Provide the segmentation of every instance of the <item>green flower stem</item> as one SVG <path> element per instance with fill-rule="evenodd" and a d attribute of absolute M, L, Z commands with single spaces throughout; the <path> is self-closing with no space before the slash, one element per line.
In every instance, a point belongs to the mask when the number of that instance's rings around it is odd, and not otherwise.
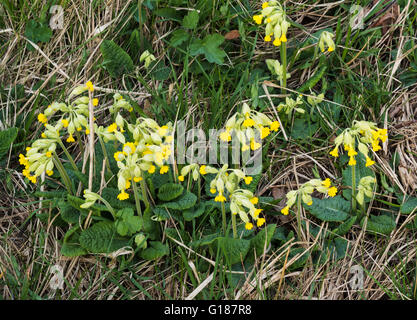
<path fill-rule="evenodd" d="M 99 142 L 101 146 L 103 153 L 105 159 L 106 167 L 109 173 L 111 174 L 111 172 L 109 160 L 107 152 L 105 146 L 101 137 L 99 136 L 101 135 L 97 135 L 98 137 Z"/>
<path fill-rule="evenodd" d="M 353 165 L 352 168 L 352 211 L 355 215 L 356 211 L 356 172 L 355 165 Z"/>
<path fill-rule="evenodd" d="M 135 202 L 137 211 L 139 217 L 142 218 L 142 211 L 141 209 L 139 196 L 138 189 L 136 183 L 137 182 L 132 181 L 132 186 L 134 193 Z"/>
<path fill-rule="evenodd" d="M 282 77 L 282 86 L 281 93 L 283 93 L 284 94 L 286 90 L 285 90 L 287 82 L 287 53 L 286 42 L 282 42 L 281 45 L 281 50 L 280 50 L 282 65 L 283 72 Z"/>
<path fill-rule="evenodd" d="M 70 162 L 72 167 L 73 167 L 74 171 L 79 172 L 79 170 L 74 161 L 72 157 L 68 151 L 68 150 L 60 139 L 57 139 L 59 145 L 60 145 L 64 152 Z"/>
<path fill-rule="evenodd" d="M 145 203 L 146 208 L 149 208 L 150 207 L 150 203 L 147 195 L 146 185 L 144 180 L 142 179 L 140 182 L 142 194 L 144 203 Z"/>
<path fill-rule="evenodd" d="M 113 208 L 110 204 L 110 203 L 105 200 L 105 199 L 100 196 L 99 199 L 99 200 L 103 202 L 104 204 L 111 213 L 114 219 L 116 220 L 116 213 Z"/>
<path fill-rule="evenodd" d="M 233 234 L 233 238 L 237 238 L 237 234 L 236 219 L 236 215 L 232 213 L 232 222 Z"/>
<path fill-rule="evenodd" d="M 75 131 L 75 132 L 77 139 L 77 141 L 82 155 L 84 152 L 84 148 L 81 138 L 81 136 L 78 131 Z"/>
<path fill-rule="evenodd" d="M 301 201 L 301 197 L 299 194 L 297 197 L 297 216 L 296 214 L 297 222 L 297 232 L 299 240 L 301 241 L 302 237 L 301 239 L 302 232 L 301 234 L 301 207 L 302 209 Z"/>
<path fill-rule="evenodd" d="M 56 153 L 53 153 L 53 160 L 55 165 L 59 172 L 69 194 L 73 195 L 74 193 L 72 189 L 72 186 L 71 181 L 62 164 Z"/>
<path fill-rule="evenodd" d="M 226 236 L 227 226 L 226 217 L 225 206 L 224 202 L 221 202 L 222 218 L 222 223 L 224 235 Z"/>
<path fill-rule="evenodd" d="M 200 203 L 201 197 L 201 177 L 199 174 L 198 179 L 197 185 L 198 189 L 198 204 Z"/>

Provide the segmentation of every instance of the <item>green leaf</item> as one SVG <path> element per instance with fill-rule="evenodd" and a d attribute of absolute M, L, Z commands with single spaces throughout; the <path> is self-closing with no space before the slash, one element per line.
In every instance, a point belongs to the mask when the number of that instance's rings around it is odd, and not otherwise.
<path fill-rule="evenodd" d="M 292 271 L 300 268 L 304 266 L 307 261 L 310 254 L 309 251 L 304 248 L 293 248 L 288 255 L 288 261 L 289 261 L 296 256 L 300 254 L 301 254 L 289 267 L 288 265 L 288 269 Z M 285 254 L 282 258 L 283 261 L 285 258 Z"/>
<path fill-rule="evenodd" d="M 26 25 L 25 32 L 25 36 L 31 41 L 36 44 L 39 42 L 43 42 L 44 43 L 49 42 L 52 36 L 52 30 L 47 26 L 41 23 L 34 20 L 29 20 Z M 29 49 L 32 50 L 34 49 L 32 45 L 29 45 Z"/>
<path fill-rule="evenodd" d="M 181 22 L 181 17 L 180 13 L 176 10 L 172 8 L 162 8 L 154 11 L 154 13 L 155 15 L 163 17 L 169 20 L 173 20 L 179 22 Z"/>
<path fill-rule="evenodd" d="M 401 205 L 400 212 L 403 214 L 411 214 L 413 211 L 417 210 L 417 199 L 416 197 L 412 197 L 407 200 Z"/>
<path fill-rule="evenodd" d="M 190 47 L 190 54 L 194 56 L 201 54 L 204 54 L 208 62 L 219 64 L 223 64 L 226 53 L 218 47 L 224 42 L 224 37 L 219 34 L 213 34 L 211 35 L 207 35 L 203 40 L 197 39 L 194 40 Z"/>
<path fill-rule="evenodd" d="M 150 247 L 149 247 L 142 251 L 140 255 L 143 259 L 148 260 L 155 260 L 164 256 L 168 254 L 169 253 L 169 249 L 167 245 L 165 245 L 158 241 L 150 241 Z"/>
<path fill-rule="evenodd" d="M 81 235 L 80 228 L 77 226 L 68 230 L 65 235 L 63 240 L 63 244 L 61 248 L 61 253 L 63 256 L 70 257 L 74 257 L 84 255 L 88 253 L 80 244 L 79 241 L 80 233 Z"/>
<path fill-rule="evenodd" d="M 240 262 L 244 260 L 249 250 L 251 242 L 250 240 L 236 238 L 220 237 L 218 240 L 219 247 L 220 247 L 226 259 L 226 262 L 230 265 Z"/>
<path fill-rule="evenodd" d="M 348 241 L 346 239 L 342 238 L 336 238 L 333 240 L 329 240 L 325 241 L 324 248 L 326 250 L 328 250 L 328 255 L 330 259 L 334 259 L 337 261 L 344 258 L 345 257 L 348 245 Z M 325 251 L 325 252 L 327 256 L 327 252 Z"/>
<path fill-rule="evenodd" d="M 317 83 L 323 76 L 324 75 L 327 68 L 327 66 L 324 66 L 320 69 L 301 86 L 298 90 L 298 92 L 305 92 L 305 91 L 310 89 L 316 85 Z"/>
<path fill-rule="evenodd" d="M 251 242 L 251 248 L 254 248 L 256 251 L 256 255 L 259 256 L 263 254 L 264 250 L 264 248 L 268 248 L 269 245 L 274 234 L 276 228 L 276 224 L 269 224 L 259 232 L 258 233 L 255 237 L 250 240 Z"/>
<path fill-rule="evenodd" d="M 200 216 L 205 212 L 206 206 L 206 202 L 201 202 L 198 205 L 184 211 L 183 212 L 184 220 L 187 221 L 191 221 L 196 218 Z"/>
<path fill-rule="evenodd" d="M 366 231 L 373 233 L 376 233 L 388 235 L 394 230 L 396 226 L 396 222 L 395 221 L 391 216 L 385 215 L 376 216 L 374 215 L 370 215 L 366 225 Z M 363 229 L 364 225 L 366 217 L 365 217 L 361 220 L 360 224 Z"/>
<path fill-rule="evenodd" d="M 8 129 L 0 131 L 0 159 L 7 153 L 10 147 L 16 138 L 18 133 L 18 129 L 15 127 L 13 127 Z"/>
<path fill-rule="evenodd" d="M 119 78 L 123 75 L 130 72 L 134 70 L 133 62 L 129 55 L 119 46 L 111 40 L 104 40 L 100 46 L 100 50 L 103 56 L 104 60 L 103 64 L 104 64 L 106 69 L 109 73 L 111 77 L 115 78 Z"/>
<path fill-rule="evenodd" d="M 349 217 L 350 207 L 350 202 L 345 200 L 340 196 L 336 196 L 332 198 L 321 199 L 313 198 L 313 203 L 309 206 L 303 203 L 304 208 L 310 212 L 314 216 L 319 219 L 323 221 L 338 221 L 340 222 L 345 220 Z"/>
<path fill-rule="evenodd" d="M 182 185 L 173 183 L 166 183 L 168 184 L 164 184 L 159 190 L 157 196 L 160 200 L 165 201 L 170 201 L 175 199 L 180 196 L 183 192 L 184 189 Z"/>
<path fill-rule="evenodd" d="M 194 11 L 189 11 L 189 13 L 183 18 L 182 25 L 184 28 L 191 29 L 195 29 L 197 25 L 199 20 L 199 16 L 198 12 L 193 10 Z"/>
<path fill-rule="evenodd" d="M 60 200 L 58 204 L 58 208 L 60 208 L 61 218 L 66 222 L 70 224 L 75 224 L 79 222 L 80 216 L 80 211 L 76 209 L 63 200 Z"/>
<path fill-rule="evenodd" d="M 190 245 L 191 247 L 195 249 L 201 246 L 209 245 L 213 243 L 213 242 L 221 237 L 220 233 L 216 233 L 214 234 L 206 235 L 199 239 L 191 242 Z"/>
<path fill-rule="evenodd" d="M 118 234 L 114 223 L 106 221 L 102 221 L 95 224 L 89 228 L 82 231 L 79 240 L 82 247 L 93 253 L 110 253 L 129 245 L 129 239 L 122 237 Z"/>
<path fill-rule="evenodd" d="M 351 228 L 355 222 L 356 222 L 357 218 L 356 216 L 353 216 L 351 217 L 341 224 L 336 228 L 332 230 L 332 234 L 331 236 L 337 235 L 342 236 L 346 234 Z"/>
<path fill-rule="evenodd" d="M 174 201 L 158 205 L 158 207 L 162 207 L 163 208 L 165 207 L 169 209 L 181 210 L 188 209 L 194 206 L 197 200 L 197 196 L 192 193 L 188 191 L 185 191 L 185 193 Z"/>
<path fill-rule="evenodd" d="M 317 122 L 309 122 L 305 119 L 297 118 L 294 120 L 294 124 L 291 132 L 291 136 L 295 139 L 304 139 L 308 137 L 312 137 L 318 130 L 318 126 L 319 127 Z"/>
<path fill-rule="evenodd" d="M 189 33 L 182 29 L 176 29 L 172 34 L 172 36 L 170 42 L 171 46 L 176 47 L 180 45 L 189 39 L 190 35 Z"/>
<path fill-rule="evenodd" d="M 117 230 L 120 235 L 125 236 L 127 235 L 130 236 L 140 231 L 142 227 L 143 223 L 142 219 L 138 216 L 134 216 L 134 210 L 130 208 L 125 208 L 123 209 L 118 211 L 116 214 L 117 219 L 115 223 L 116 227 Z"/>
<path fill-rule="evenodd" d="M 168 79 L 172 70 L 169 67 L 165 66 L 164 62 L 161 59 L 160 61 L 156 60 L 151 63 L 149 68 L 151 69 L 150 73 L 151 77 L 155 80 L 162 81 Z"/>

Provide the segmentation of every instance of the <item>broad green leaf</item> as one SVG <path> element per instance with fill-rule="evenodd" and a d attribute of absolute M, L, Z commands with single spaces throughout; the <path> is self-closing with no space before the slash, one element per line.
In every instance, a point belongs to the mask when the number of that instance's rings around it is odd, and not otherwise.
<path fill-rule="evenodd" d="M 185 193 L 174 201 L 173 201 L 158 205 L 158 207 L 162 207 L 163 208 L 165 207 L 169 209 L 181 210 L 188 209 L 194 206 L 197 200 L 197 196 L 192 193 L 188 191 L 185 191 Z"/>
<path fill-rule="evenodd" d="M 116 213 L 117 219 L 115 223 L 116 227 L 117 230 L 120 235 L 125 236 L 127 235 L 130 236 L 140 231 L 142 227 L 143 222 L 141 217 L 137 216 L 134 215 L 134 210 L 130 208 L 125 208 L 121 210 L 120 210 Z"/>
<path fill-rule="evenodd" d="M 259 256 L 263 254 L 264 250 L 264 248 L 268 248 L 269 245 L 274 234 L 276 228 L 276 224 L 269 224 L 259 232 L 258 233 L 255 237 L 250 240 L 251 242 L 251 248 L 254 248 L 256 251 L 256 255 Z"/>
<path fill-rule="evenodd" d="M 180 45 L 189 39 L 190 35 L 189 33 L 182 29 L 176 29 L 172 34 L 172 36 L 170 42 L 171 46 L 176 47 Z"/>
<path fill-rule="evenodd" d="M 303 203 L 304 208 L 317 218 L 323 221 L 338 221 L 340 222 L 346 220 L 349 216 L 350 206 L 350 202 L 345 200 L 340 196 L 336 196 L 332 198 L 321 199 L 313 198 L 313 203 L 309 206 Z"/>
<path fill-rule="evenodd" d="M 348 241 L 346 239 L 342 238 L 336 238 L 332 240 L 326 240 L 324 245 L 324 249 L 327 257 L 331 259 L 338 260 L 342 259 L 345 257 L 348 245 Z"/>
<path fill-rule="evenodd" d="M 61 218 L 66 222 L 70 224 L 75 224 L 79 222 L 80 216 L 80 211 L 76 209 L 63 200 L 62 200 L 58 202 L 58 207 L 60 210 Z"/>
<path fill-rule="evenodd" d="M 25 36 L 31 41 L 36 44 L 39 42 L 43 42 L 44 43 L 49 42 L 52 36 L 52 30 L 47 26 L 42 23 L 38 22 L 34 20 L 29 20 L 26 25 L 25 32 Z M 28 48 L 30 49 L 28 50 L 34 50 L 33 46 L 29 44 Z"/>
<path fill-rule="evenodd" d="M 123 237 L 118 234 L 114 223 L 106 221 L 102 221 L 94 224 L 90 228 L 83 230 L 81 234 L 79 239 L 81 246 L 88 250 L 89 252 L 94 253 L 110 253 L 129 245 L 129 239 Z"/>
<path fill-rule="evenodd" d="M 158 16 L 163 17 L 169 20 L 173 20 L 179 22 L 181 22 L 181 17 L 180 13 L 176 10 L 172 8 L 165 7 L 165 8 L 158 9 L 152 12 Z"/>
<path fill-rule="evenodd" d="M 356 216 L 352 216 L 333 230 L 332 231 L 331 236 L 337 235 L 341 236 L 346 234 L 351 228 L 355 222 L 356 222 L 357 218 Z"/>
<path fill-rule="evenodd" d="M 220 247 L 225 257 L 227 263 L 230 265 L 240 262 L 244 260 L 249 250 L 251 242 L 250 240 L 235 238 L 224 237 L 220 237 L 218 240 L 219 247 Z"/>
<path fill-rule="evenodd" d="M 199 16 L 198 12 L 193 10 L 194 11 L 189 11 L 189 13 L 183 18 L 182 25 L 184 28 L 191 29 L 195 29 L 197 25 L 199 20 Z"/>
<path fill-rule="evenodd" d="M 104 59 L 103 63 L 106 69 L 109 73 L 111 77 L 115 78 L 119 78 L 123 75 L 130 72 L 134 70 L 133 62 L 130 56 L 119 46 L 111 40 L 104 40 L 100 46 L 100 50 L 102 54 Z"/>
<path fill-rule="evenodd" d="M 309 137 L 311 137 L 318 131 L 318 127 L 319 127 L 317 122 L 310 122 L 310 123 L 306 120 L 304 119 L 298 118 L 294 120 L 294 124 L 291 132 L 291 136 L 295 139 L 305 139 Z"/>
<path fill-rule="evenodd" d="M 63 240 L 63 244 L 61 248 L 61 253 L 63 256 L 70 257 L 74 257 L 84 255 L 88 253 L 86 249 L 81 246 L 79 242 L 79 238 L 81 233 L 79 228 L 78 226 L 72 228 L 67 231 L 65 235 Z"/>
<path fill-rule="evenodd" d="M 366 225 L 366 231 L 374 233 L 378 233 L 388 235 L 394 230 L 396 226 L 396 222 L 395 221 L 391 216 L 385 215 L 376 216 L 374 215 L 370 215 Z M 366 217 L 365 217 L 361 220 L 360 224 L 363 229 L 364 225 Z"/>
<path fill-rule="evenodd" d="M 219 34 L 213 34 L 211 35 L 207 35 L 203 40 L 197 39 L 194 40 L 190 47 L 190 54 L 194 56 L 201 54 L 204 54 L 208 62 L 219 64 L 223 64 L 226 54 L 223 49 L 218 48 L 224 41 L 224 37 Z"/>
<path fill-rule="evenodd" d="M 159 220 L 162 221 L 170 219 L 170 213 L 169 213 L 167 208 L 163 207 L 153 207 L 153 209 L 152 209 L 155 216 L 158 217 Z"/>
<path fill-rule="evenodd" d="M 200 202 L 200 204 L 184 211 L 183 212 L 184 220 L 186 221 L 190 221 L 204 214 L 206 207 L 206 202 Z"/>
<path fill-rule="evenodd" d="M 403 214 L 411 214 L 414 210 L 414 213 L 417 209 L 417 199 L 416 197 L 412 197 L 407 200 L 401 205 L 400 212 Z"/>
<path fill-rule="evenodd" d="M 150 246 L 142 251 L 140 255 L 143 259 L 148 260 L 155 260 L 164 256 L 168 254 L 169 253 L 169 249 L 167 245 L 165 245 L 158 241 L 150 241 Z"/>
<path fill-rule="evenodd" d="M 214 233 L 216 234 L 212 234 L 204 236 L 202 238 L 191 242 L 190 245 L 193 248 L 198 248 L 198 247 L 212 244 L 214 241 L 222 237 L 221 236 L 219 233 Z"/>
<path fill-rule="evenodd" d="M 150 73 L 151 77 L 155 80 L 162 81 L 168 79 L 172 70 L 169 67 L 165 66 L 164 62 L 162 60 L 158 61 L 156 60 L 151 63 L 149 68 L 151 69 Z"/>
<path fill-rule="evenodd" d="M 160 200 L 165 201 L 169 201 L 173 200 L 177 198 L 182 194 L 184 189 L 182 185 L 173 183 L 167 183 L 160 187 L 157 195 Z"/>
<path fill-rule="evenodd" d="M 10 147 L 16 138 L 18 133 L 18 129 L 14 127 L 10 128 L 2 131 L 0 131 L 0 159 L 5 155 L 6 155 Z"/>

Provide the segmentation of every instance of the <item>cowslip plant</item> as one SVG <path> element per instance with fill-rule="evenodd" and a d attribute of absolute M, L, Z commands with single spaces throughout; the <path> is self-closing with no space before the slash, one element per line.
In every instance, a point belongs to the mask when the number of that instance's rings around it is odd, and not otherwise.
<path fill-rule="evenodd" d="M 330 155 L 336 158 L 339 157 L 339 149 L 342 144 L 344 149 L 347 153 L 349 160 L 348 164 L 352 169 L 352 210 L 356 211 L 356 168 L 357 162 L 355 156 L 358 156 L 358 151 L 365 157 L 366 161 L 365 166 L 368 167 L 376 163 L 369 155 L 371 148 L 373 152 L 379 151 L 381 149 L 380 142 L 384 143 L 387 139 L 387 130 L 385 129 L 378 128 L 375 123 L 367 121 L 360 121 L 354 120 L 352 125 L 353 126 L 342 131 L 334 140 L 335 147 L 330 151 Z"/>

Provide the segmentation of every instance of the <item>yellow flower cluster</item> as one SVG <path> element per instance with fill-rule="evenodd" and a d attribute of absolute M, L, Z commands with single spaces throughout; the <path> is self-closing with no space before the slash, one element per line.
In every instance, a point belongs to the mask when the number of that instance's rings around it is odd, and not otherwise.
<path fill-rule="evenodd" d="M 314 204 L 311 195 L 315 190 L 319 192 L 327 195 L 333 198 L 337 193 L 338 189 L 334 186 L 332 186 L 331 180 L 328 178 L 324 180 L 318 179 L 313 179 L 307 182 L 300 186 L 299 190 L 293 190 L 287 193 L 286 197 L 287 199 L 286 206 L 280 211 L 285 215 L 289 215 L 289 209 L 294 205 L 297 200 L 297 197 L 301 197 L 301 199 L 305 204 L 310 205 Z"/>
<path fill-rule="evenodd" d="M 178 177 L 179 182 L 180 181 L 184 181 L 185 177 L 190 173 L 192 174 L 192 177 L 195 182 L 201 174 L 202 175 L 213 173 L 217 173 L 218 171 L 217 169 L 210 166 L 205 165 L 201 165 L 201 166 L 195 163 L 192 163 L 192 164 L 185 166 L 181 169 L 181 173 Z"/>
<path fill-rule="evenodd" d="M 265 138 L 273 131 L 278 131 L 279 125 L 279 121 L 272 121 L 263 113 L 253 110 L 245 103 L 242 105 L 242 111 L 234 114 L 231 118 L 226 121 L 225 130 L 220 135 L 220 140 L 227 142 L 231 140 L 231 135 L 234 131 L 242 146 L 242 151 L 246 151 L 250 149 L 257 150 L 262 145 L 255 140 L 255 132 L 259 133 L 261 139 Z"/>
<path fill-rule="evenodd" d="M 335 50 L 335 44 L 333 40 L 334 34 L 327 31 L 323 31 L 320 36 L 318 44 L 321 51 L 322 52 L 326 51 L 325 50 L 325 44 L 328 48 L 327 52 L 331 52 Z"/>
<path fill-rule="evenodd" d="M 229 169 L 226 163 L 222 168 L 218 169 L 207 166 L 200 166 L 200 172 L 211 173 L 216 173 L 216 175 L 210 183 L 210 192 L 214 194 L 218 193 L 213 201 L 218 202 L 227 202 L 226 194 L 226 190 L 229 195 L 230 207 L 233 215 L 239 214 L 240 218 L 245 222 L 245 228 L 249 230 L 253 229 L 253 225 L 249 220 L 249 216 L 245 209 L 248 209 L 249 214 L 256 223 L 258 227 L 262 226 L 265 222 L 265 218 L 260 218 L 259 214 L 262 210 L 254 207 L 258 202 L 258 198 L 254 196 L 251 191 L 239 188 L 240 182 L 244 181 L 244 183 L 248 185 L 252 182 L 253 178 L 245 175 L 243 171 L 239 169 Z"/>
<path fill-rule="evenodd" d="M 124 200 L 130 197 L 126 191 L 131 187 L 131 181 L 140 182 L 143 178 L 143 172 L 146 171 L 151 174 L 155 172 L 157 167 L 159 167 L 159 174 L 166 174 L 169 170 L 169 166 L 166 164 L 171 154 L 171 147 L 172 137 L 170 134 L 172 129 L 170 124 L 160 127 L 154 120 L 147 118 L 139 118 L 135 125 L 127 123 L 119 113 L 114 123 L 110 125 L 107 129 L 99 129 L 98 133 L 108 140 L 117 140 L 124 145 L 122 150 L 115 153 L 114 157 L 119 168 L 118 177 L 118 188 L 121 192 L 118 196 L 118 200 Z M 133 134 L 134 142 L 126 142 L 125 137 L 122 133 L 126 123 L 127 129 Z M 116 130 L 120 127 L 121 131 Z"/>
<path fill-rule="evenodd" d="M 339 146 L 343 144 L 344 150 L 348 152 L 349 160 L 348 165 L 352 166 L 356 165 L 356 161 L 355 156 L 358 154 L 356 150 L 356 145 L 359 152 L 365 156 L 366 162 L 366 167 L 373 165 L 375 162 L 369 156 L 369 145 L 372 145 L 372 150 L 376 152 L 381 149 L 379 142 L 384 143 L 387 139 L 387 130 L 378 128 L 375 123 L 366 121 L 357 121 L 355 120 L 351 128 L 347 128 L 339 135 L 335 138 L 335 147 L 329 154 L 336 158 L 339 156 Z"/>
<path fill-rule="evenodd" d="M 274 46 L 280 46 L 282 42 L 287 42 L 287 38 L 286 36 L 290 23 L 286 21 L 285 13 L 281 5 L 278 1 L 272 0 L 273 1 L 264 2 L 262 5 L 262 10 L 260 14 L 253 16 L 253 20 L 258 24 L 265 23 L 265 34 L 264 41 L 269 42 L 274 38 L 273 43 Z"/>
<path fill-rule="evenodd" d="M 44 171 L 49 177 L 53 174 L 54 164 L 52 158 L 54 151 L 55 153 L 57 139 L 59 139 L 59 129 L 62 127 L 59 124 L 54 127 L 46 123 L 46 130 L 43 134 L 44 138 L 34 141 L 31 146 L 26 148 L 26 155 L 19 154 L 19 163 L 25 167 L 22 172 L 24 176 L 28 178 L 32 183 L 37 183 L 37 177 L 41 175 Z"/>
<path fill-rule="evenodd" d="M 113 114 L 119 112 L 120 109 L 124 109 L 130 112 L 131 112 L 133 111 L 133 107 L 131 105 L 125 98 L 118 93 L 117 93 L 113 95 L 114 101 L 114 102 L 112 106 L 109 107 L 109 111 Z"/>

